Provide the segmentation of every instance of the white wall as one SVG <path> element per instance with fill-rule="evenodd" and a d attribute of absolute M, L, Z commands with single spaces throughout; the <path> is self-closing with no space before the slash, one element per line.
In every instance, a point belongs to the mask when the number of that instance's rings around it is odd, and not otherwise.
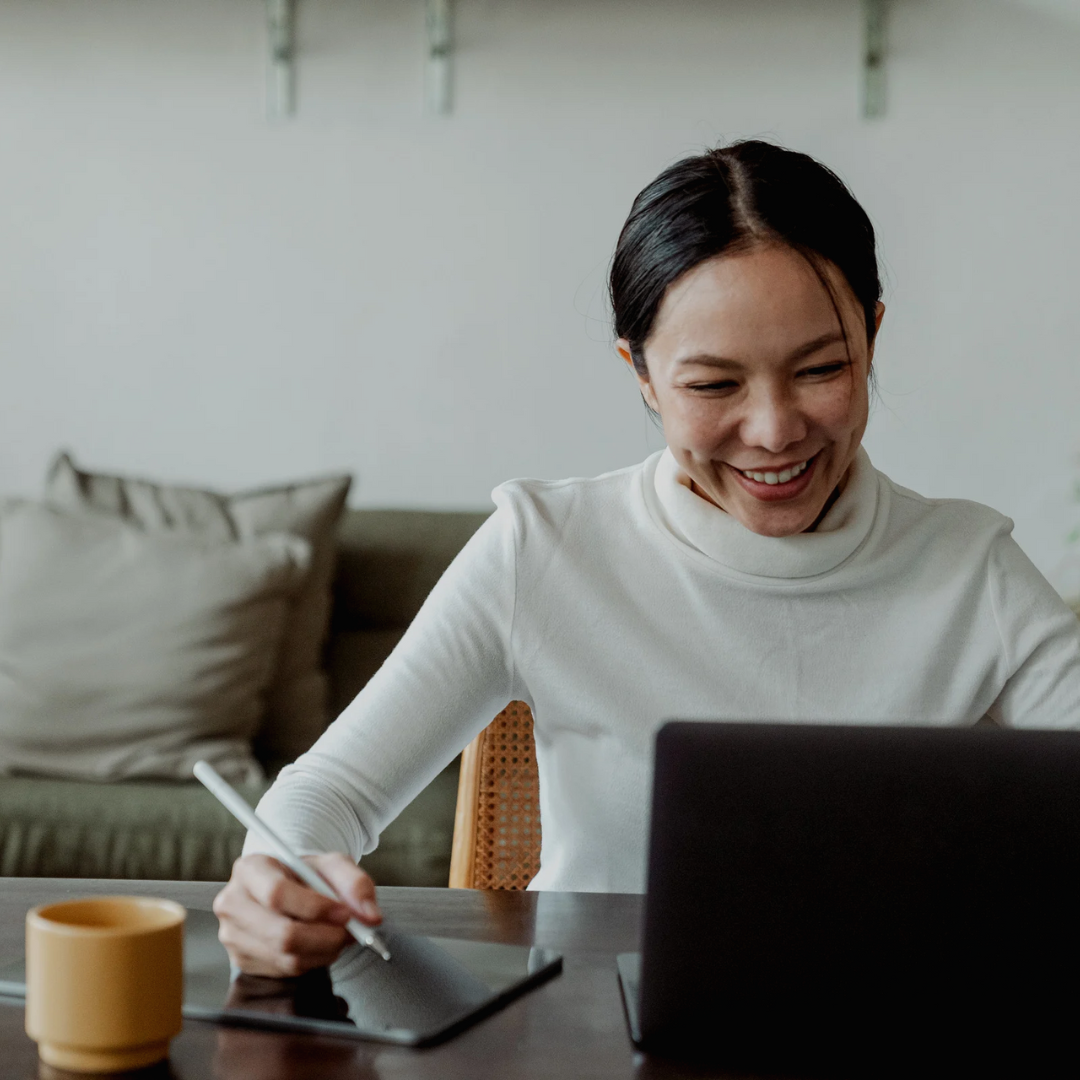
<path fill-rule="evenodd" d="M 1016 518 L 1017 536 L 1044 570 L 1056 572 L 1073 519 L 1072 478 L 1080 473 L 1080 367 L 1074 327 L 1080 314 L 1080 20 L 1074 0 L 894 0 L 888 117 L 872 124 L 859 119 L 859 0 L 458 0 L 456 112 L 448 119 L 423 116 L 421 0 L 300 0 L 300 115 L 276 128 L 263 120 L 264 13 L 258 0 L 0 0 L 0 492 L 35 492 L 51 453 L 66 445 L 90 465 L 234 487 L 341 467 L 356 471 L 360 505 L 483 506 L 492 485 L 509 476 L 591 474 L 640 459 L 655 443 L 630 379 L 611 350 L 603 291 L 606 265 L 632 196 L 667 163 L 722 139 L 762 133 L 818 155 L 847 177 L 879 226 L 890 308 L 877 354 L 883 395 L 866 441 L 875 462 L 901 482 L 926 493 L 984 500 Z"/>

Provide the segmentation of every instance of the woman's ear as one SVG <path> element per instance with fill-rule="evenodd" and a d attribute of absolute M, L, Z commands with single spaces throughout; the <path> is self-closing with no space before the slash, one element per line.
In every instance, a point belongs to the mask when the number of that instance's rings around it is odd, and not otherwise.
<path fill-rule="evenodd" d="M 628 339 L 619 338 L 616 343 L 616 347 L 619 354 L 628 365 L 639 384 L 639 388 L 646 406 L 653 412 L 659 414 L 658 403 L 650 380 L 647 374 L 642 376 L 634 362 Z"/>
<path fill-rule="evenodd" d="M 877 339 L 885 312 L 885 305 L 880 301 L 876 304 L 875 315 L 875 328 L 873 340 L 869 343 L 868 356 L 868 371 L 872 365 Z"/>

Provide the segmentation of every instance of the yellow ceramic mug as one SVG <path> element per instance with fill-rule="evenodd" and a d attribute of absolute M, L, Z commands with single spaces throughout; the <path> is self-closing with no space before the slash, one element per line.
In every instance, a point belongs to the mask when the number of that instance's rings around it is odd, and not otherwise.
<path fill-rule="evenodd" d="M 103 897 L 55 903 L 30 910 L 26 920 L 26 1031 L 38 1044 L 40 1060 L 57 1068 L 88 1072 L 122 1071 L 150 1065 L 167 1057 L 169 1040 L 182 1029 L 184 907 L 169 900 L 136 897 Z"/>

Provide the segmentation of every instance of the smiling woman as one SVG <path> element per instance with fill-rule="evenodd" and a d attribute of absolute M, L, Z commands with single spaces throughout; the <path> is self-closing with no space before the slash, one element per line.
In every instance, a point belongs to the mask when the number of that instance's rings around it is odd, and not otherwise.
<path fill-rule="evenodd" d="M 868 419 L 868 379 L 874 344 L 860 334 L 855 300 L 838 279 L 831 293 L 805 258 L 793 249 L 771 244 L 735 255 L 717 256 L 687 272 L 669 289 L 647 342 L 645 370 L 637 375 L 645 401 L 663 418 L 665 438 L 675 460 L 690 479 L 693 491 L 733 516 L 751 531 L 772 537 L 812 530 L 843 485 L 860 444 Z"/>
<path fill-rule="evenodd" d="M 862 447 L 875 342 L 882 315 L 873 228 L 840 179 L 811 158 L 754 141 L 689 158 L 667 170 L 638 196 L 618 243 L 611 279 L 617 345 L 664 430 L 667 448 L 636 465 L 592 479 L 510 481 L 493 492 L 496 510 L 452 564 L 383 668 L 308 753 L 284 770 L 259 807 L 292 846 L 313 855 L 361 921 L 379 922 L 373 883 L 357 864 L 389 821 L 511 700 L 525 700 L 534 714 L 542 825 L 541 867 L 530 888 L 636 892 L 644 887 L 652 740 L 666 718 L 897 724 L 1075 727 L 1080 723 L 1080 624 L 1011 539 L 1011 521 L 974 502 L 924 499 L 876 471 Z M 349 909 L 307 889 L 250 840 L 217 904 L 224 942 L 238 966 L 253 973 L 290 974 L 327 962 L 343 945 Z"/>
<path fill-rule="evenodd" d="M 872 223 L 838 177 L 808 156 L 752 140 L 677 163 L 641 192 L 622 231 L 612 267 L 611 293 L 619 351 L 636 372 L 646 405 L 663 419 L 666 442 L 696 492 L 762 535 L 784 536 L 814 528 L 842 487 L 864 432 L 868 415 L 868 386 L 875 339 L 883 314 Z"/>

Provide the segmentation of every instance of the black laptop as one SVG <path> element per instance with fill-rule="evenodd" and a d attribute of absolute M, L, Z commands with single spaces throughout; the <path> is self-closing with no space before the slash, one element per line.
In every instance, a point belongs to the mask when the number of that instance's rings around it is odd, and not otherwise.
<path fill-rule="evenodd" d="M 977 1075 L 1080 1074 L 1080 733 L 966 728 L 671 722 L 657 737 L 647 894 L 641 953 L 619 956 L 620 979 L 633 1041 L 647 1052 L 696 1060 L 725 1071 L 796 1076 Z"/>

